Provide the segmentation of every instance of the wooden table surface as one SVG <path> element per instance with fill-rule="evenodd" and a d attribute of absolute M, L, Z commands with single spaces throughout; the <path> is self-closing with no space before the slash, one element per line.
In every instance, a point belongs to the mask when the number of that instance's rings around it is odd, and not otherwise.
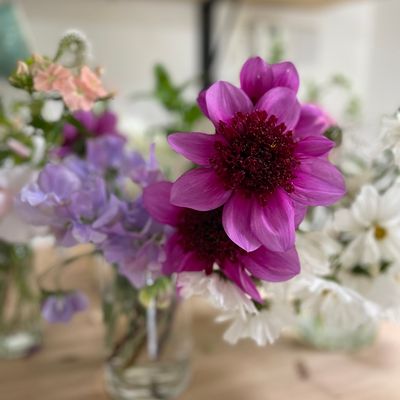
<path fill-rule="evenodd" d="M 320 352 L 306 348 L 288 339 L 281 341 L 274 346 L 260 348 L 247 340 L 234 347 L 222 342 L 223 326 L 213 323 L 213 311 L 203 304 L 196 302 L 191 305 L 193 312 L 194 351 L 193 356 L 193 375 L 189 388 L 178 400 L 328 400 L 332 399 L 361 400 L 400 400 L 400 328 L 388 325 L 383 326 L 375 346 L 355 354 Z M 109 400 L 104 388 L 102 365 L 103 356 L 101 315 L 94 296 L 91 309 L 77 317 L 68 325 L 46 325 L 43 349 L 25 360 L 0 361 L 0 400 Z M 90 293 L 95 293 L 94 279 L 76 279 L 88 271 L 80 265 L 79 270 L 72 273 L 72 280 L 80 282 L 80 287 Z"/>

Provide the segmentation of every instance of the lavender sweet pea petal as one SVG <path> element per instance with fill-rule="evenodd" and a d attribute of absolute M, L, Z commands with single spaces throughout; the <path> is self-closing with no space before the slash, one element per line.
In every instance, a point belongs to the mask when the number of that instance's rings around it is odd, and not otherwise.
<path fill-rule="evenodd" d="M 309 161 L 303 161 L 296 172 L 296 176 L 293 182 L 295 189 L 290 195 L 294 200 L 304 205 L 313 206 L 319 205 L 324 206 L 332 205 L 342 198 L 346 192 L 344 178 L 337 168 L 324 159 L 316 159 Z"/>
<path fill-rule="evenodd" d="M 77 291 L 68 294 L 62 295 L 53 295 L 48 297 L 44 302 L 42 306 L 42 315 L 44 319 L 51 323 L 64 323 L 69 322 L 75 313 L 80 312 L 86 309 L 88 305 L 88 298 L 82 293 Z"/>
<path fill-rule="evenodd" d="M 240 112 L 244 113 L 249 112 L 253 109 L 253 105 L 251 101 L 244 91 L 227 82 L 219 81 L 211 86 L 205 93 L 205 100 L 208 114 L 212 122 L 216 125 L 221 121 L 228 121 L 235 113 Z"/>
<path fill-rule="evenodd" d="M 107 237 L 107 235 L 94 229 L 89 225 L 85 225 L 78 223 L 74 223 L 72 227 L 72 236 L 77 242 L 82 244 L 87 243 L 101 244 Z"/>
<path fill-rule="evenodd" d="M 253 203 L 250 199 L 246 198 L 239 193 L 235 193 L 228 201 L 225 205 L 223 211 L 223 224 L 225 231 L 232 241 L 248 252 L 252 251 L 261 246 L 261 243 L 252 232 L 250 224 Z"/>
<path fill-rule="evenodd" d="M 74 312 L 79 312 L 83 311 L 88 308 L 89 302 L 89 301 L 87 297 L 84 293 L 77 291 L 69 295 L 68 301 L 69 301 L 73 308 Z"/>
<path fill-rule="evenodd" d="M 294 136 L 297 138 L 301 138 L 309 136 L 321 136 L 329 127 L 333 125 L 333 120 L 328 116 L 324 110 L 317 106 L 312 104 L 306 104 L 301 106 L 301 111 L 299 120 L 294 130 Z"/>
<path fill-rule="evenodd" d="M 48 164 L 44 168 L 39 175 L 38 182 L 40 189 L 48 194 L 52 194 L 57 201 L 61 202 L 66 199 L 74 192 L 80 189 L 82 185 L 82 183 L 78 176 L 68 169 L 62 165 Z"/>
<path fill-rule="evenodd" d="M 254 234 L 264 246 L 273 251 L 281 252 L 286 251 L 294 246 L 295 240 L 295 227 L 293 203 L 286 193 L 279 188 L 269 199 L 266 205 L 262 205 L 257 202 L 253 204 L 253 210 L 251 220 L 251 226 Z"/>
<path fill-rule="evenodd" d="M 255 103 L 272 87 L 273 81 L 273 75 L 271 66 L 266 63 L 262 58 L 258 57 L 254 57 L 247 60 L 243 66 L 240 73 L 240 81 L 242 90 L 248 95 L 251 100 Z"/>
<path fill-rule="evenodd" d="M 181 208 L 171 204 L 170 201 L 172 187 L 172 183 L 168 182 L 157 182 L 145 188 L 143 192 L 143 203 L 145 208 L 154 219 L 160 223 L 175 226 L 178 224 L 182 212 Z"/>
<path fill-rule="evenodd" d="M 152 241 L 149 241 L 138 248 L 136 252 L 130 257 L 119 265 L 119 273 L 128 279 L 134 287 L 141 288 L 146 285 L 146 281 L 149 277 L 156 278 L 161 275 L 160 250 L 160 246 Z"/>
<path fill-rule="evenodd" d="M 46 201 L 48 197 L 46 193 L 42 192 L 38 186 L 37 183 L 32 183 L 22 188 L 19 198 L 22 203 L 26 203 L 34 207 L 39 205 Z"/>
<path fill-rule="evenodd" d="M 299 75 L 295 66 L 290 62 L 282 62 L 275 64 L 271 65 L 272 70 L 273 74 L 273 87 L 286 87 L 292 90 L 297 93 L 299 86 L 300 82 Z"/>
<path fill-rule="evenodd" d="M 217 136 L 198 132 L 182 133 L 169 134 L 168 138 L 168 142 L 172 149 L 194 163 L 203 166 L 209 166 L 210 164 L 209 160 L 213 155 L 215 151 L 214 148 Z"/>
<path fill-rule="evenodd" d="M 68 303 L 64 297 L 58 296 L 50 296 L 43 302 L 41 313 L 43 318 L 50 323 L 65 323 L 69 321 L 72 317 L 74 312 L 73 311 L 73 307 Z"/>
<path fill-rule="evenodd" d="M 300 114 L 301 106 L 297 99 L 296 94 L 293 90 L 282 87 L 277 87 L 267 92 L 259 101 L 256 106 L 257 109 L 264 110 L 270 115 L 274 115 L 278 119 L 279 123 L 284 123 L 287 129 L 288 130 L 292 130 L 298 122 Z"/>
<path fill-rule="evenodd" d="M 251 298 L 260 303 L 263 303 L 260 293 L 258 291 L 254 282 L 241 265 L 227 261 L 223 262 L 223 272 L 225 276 L 234 282 L 237 286 L 251 297 Z"/>
<path fill-rule="evenodd" d="M 223 184 L 215 174 L 212 169 L 200 167 L 189 171 L 183 175 L 173 184 L 171 194 L 171 203 L 177 206 L 191 208 L 200 211 L 208 211 L 219 207 L 227 201 L 231 195 L 231 191 L 225 189 Z"/>
<path fill-rule="evenodd" d="M 296 250 L 293 248 L 285 252 L 274 252 L 270 251 L 264 247 L 260 247 L 259 249 L 241 258 L 243 264 L 250 273 L 255 277 L 262 280 L 272 282 L 280 282 L 289 280 L 300 273 L 300 261 Z"/>
<path fill-rule="evenodd" d="M 307 157 L 305 158 L 315 157 L 319 157 L 327 154 L 331 150 L 335 147 L 335 142 L 328 139 L 323 136 L 308 136 L 296 143 L 295 153 L 298 158 Z"/>

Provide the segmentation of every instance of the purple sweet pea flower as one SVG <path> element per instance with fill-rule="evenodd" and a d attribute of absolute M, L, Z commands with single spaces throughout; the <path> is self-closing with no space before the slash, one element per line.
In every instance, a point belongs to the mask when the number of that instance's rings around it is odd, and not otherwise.
<path fill-rule="evenodd" d="M 165 236 L 166 226 L 155 221 L 150 216 L 143 206 L 141 197 L 134 202 L 130 203 L 124 203 L 122 207 L 122 215 L 120 219 L 120 223 L 113 227 L 113 231 L 108 234 L 106 240 L 102 243 L 101 248 L 105 258 L 110 263 L 117 264 L 119 273 L 127 278 L 135 287 L 139 288 L 144 287 L 148 278 L 155 279 L 161 275 L 161 267 L 164 254 L 159 240 Z"/>
<path fill-rule="evenodd" d="M 80 154 L 84 148 L 85 142 L 91 137 L 95 138 L 105 136 L 121 136 L 117 129 L 117 116 L 110 111 L 106 111 L 98 115 L 90 111 L 78 111 L 73 114 L 73 116 L 82 126 L 84 132 L 82 132 L 75 126 L 68 123 L 63 126 L 63 141 L 60 147 L 56 151 L 56 153 L 61 159 L 70 154 L 76 153 Z"/>
<path fill-rule="evenodd" d="M 225 232 L 222 223 L 222 207 L 204 212 L 172 205 L 170 199 L 172 184 L 168 182 L 158 182 L 144 189 L 144 204 L 151 216 L 161 223 L 175 227 L 176 231 L 171 235 L 165 245 L 166 259 L 163 265 L 163 273 L 168 274 L 186 271 L 204 271 L 208 273 L 212 273 L 214 264 L 218 265 L 225 277 L 233 281 L 240 288 L 258 302 L 263 302 L 254 282 L 254 278 L 272 282 L 286 281 L 299 273 L 300 269 L 299 259 L 295 248 L 280 253 L 271 251 L 261 245 L 255 250 L 247 252 L 232 241 Z M 239 213 L 236 218 L 242 218 Z"/>
<path fill-rule="evenodd" d="M 47 297 L 43 303 L 41 312 L 44 319 L 51 323 L 66 323 L 70 321 L 74 314 L 80 312 L 84 310 L 88 307 L 88 299 L 83 293 L 76 291 L 70 293 L 64 294 L 51 295 Z"/>
<path fill-rule="evenodd" d="M 197 132 L 171 134 L 168 139 L 171 148 L 200 166 L 185 173 L 173 184 L 170 201 L 175 205 L 201 211 L 208 211 L 223 208 L 222 218 L 225 231 L 232 241 L 245 250 L 250 252 L 264 246 L 273 251 L 283 252 L 291 249 L 295 242 L 295 229 L 304 217 L 308 206 L 330 205 L 342 198 L 345 193 L 344 176 L 329 162 L 327 155 L 335 144 L 322 135 L 331 122 L 322 110 L 312 105 L 300 106 L 296 95 L 299 84 L 298 74 L 293 64 L 287 62 L 269 66 L 261 58 L 252 58 L 245 63 L 240 74 L 241 89 L 222 81 L 216 83 L 200 95 L 199 102 L 204 114 L 215 124 L 215 135 Z"/>
<path fill-rule="evenodd" d="M 108 193 L 105 181 L 100 176 L 88 174 L 81 164 L 83 162 L 76 157 L 65 159 L 65 164 L 48 164 L 39 175 L 37 183 L 32 184 L 22 190 L 18 204 L 19 209 L 24 219 L 34 225 L 42 226 L 48 225 L 61 246 L 72 246 L 76 244 L 89 242 L 98 243 L 105 240 L 107 231 L 118 219 L 122 202 L 112 194 Z M 78 163 L 75 166 L 74 160 Z"/>

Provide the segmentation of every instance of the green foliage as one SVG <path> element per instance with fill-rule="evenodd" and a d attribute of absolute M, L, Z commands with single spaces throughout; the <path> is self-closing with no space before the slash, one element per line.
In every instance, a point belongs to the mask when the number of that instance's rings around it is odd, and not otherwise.
<path fill-rule="evenodd" d="M 179 131 L 188 131 L 192 130 L 196 123 L 203 117 L 200 109 L 195 101 L 190 101 L 185 98 L 185 91 L 193 82 L 189 82 L 179 85 L 173 82 L 171 77 L 165 66 L 158 64 L 154 68 L 154 88 L 152 92 L 144 95 L 145 96 L 134 96 L 134 98 L 150 98 L 160 104 L 172 117 L 172 123 L 162 127 L 162 130 L 167 134 Z"/>

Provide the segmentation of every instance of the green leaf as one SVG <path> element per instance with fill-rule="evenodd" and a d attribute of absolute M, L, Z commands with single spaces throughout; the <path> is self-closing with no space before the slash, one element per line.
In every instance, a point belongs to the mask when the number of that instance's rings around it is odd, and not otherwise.
<path fill-rule="evenodd" d="M 155 82 L 156 80 L 155 89 L 155 95 L 158 100 L 162 103 L 167 110 L 174 111 L 181 111 L 183 107 L 183 101 L 181 97 L 181 89 L 174 85 L 171 80 L 170 76 L 164 66 L 159 64 L 154 67 Z"/>

